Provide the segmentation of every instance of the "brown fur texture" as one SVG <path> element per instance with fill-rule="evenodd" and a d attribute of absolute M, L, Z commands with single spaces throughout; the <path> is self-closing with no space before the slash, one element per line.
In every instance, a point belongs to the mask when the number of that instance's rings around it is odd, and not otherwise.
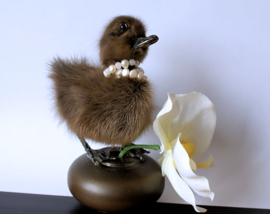
<path fill-rule="evenodd" d="M 152 123 L 151 118 L 151 114 L 153 109 L 151 84 L 146 80 L 140 80 L 127 78 L 123 78 L 118 79 L 113 76 L 108 79 L 104 77 L 103 71 L 107 66 L 123 59 L 131 59 L 142 60 L 146 55 L 148 47 L 144 50 L 140 50 L 136 53 L 132 48 L 138 36 L 145 36 L 145 29 L 142 23 L 133 17 L 121 16 L 114 19 L 106 28 L 100 42 L 100 56 L 103 66 L 90 64 L 86 58 L 78 59 L 64 60 L 60 58 L 55 58 L 51 63 L 51 70 L 50 77 L 54 83 L 54 87 L 56 104 L 59 115 L 67 124 L 69 129 L 81 138 L 86 138 L 112 145 L 129 145 Z M 117 26 L 123 22 L 127 23 L 132 30 L 128 30 L 114 35 L 117 30 Z"/>

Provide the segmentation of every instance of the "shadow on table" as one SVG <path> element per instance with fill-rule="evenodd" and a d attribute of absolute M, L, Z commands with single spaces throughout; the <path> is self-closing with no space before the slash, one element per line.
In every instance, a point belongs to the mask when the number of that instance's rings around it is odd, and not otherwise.
<path fill-rule="evenodd" d="M 159 213 L 163 213 L 178 214 L 182 212 L 183 213 L 187 214 L 191 213 L 194 214 L 195 210 L 191 207 L 193 206 L 174 204 L 155 203 L 153 204 L 146 204 L 139 206 L 139 207 L 124 211 L 120 212 L 118 212 L 116 213 L 122 214 L 126 213 L 133 214 L 140 214 Z M 91 209 L 80 204 L 79 204 L 72 210 L 71 210 L 69 214 L 92 214 L 99 213 L 97 214 L 103 213 L 96 210 Z"/>
<path fill-rule="evenodd" d="M 196 212 L 191 205 L 176 204 L 156 203 L 155 204 L 151 204 L 143 205 L 140 206 L 135 209 L 127 210 L 122 212 L 118 212 L 116 213 L 123 214 L 127 213 L 130 214 L 147 214 L 151 213 L 160 214 L 177 214 L 181 213 L 188 214 L 195 214 Z M 221 207 L 207 206 L 201 206 L 207 209 L 207 214 L 269 214 L 269 210 L 241 208 Z M 103 212 L 101 212 L 88 208 L 80 204 L 73 209 L 69 214 L 99 214 Z"/>

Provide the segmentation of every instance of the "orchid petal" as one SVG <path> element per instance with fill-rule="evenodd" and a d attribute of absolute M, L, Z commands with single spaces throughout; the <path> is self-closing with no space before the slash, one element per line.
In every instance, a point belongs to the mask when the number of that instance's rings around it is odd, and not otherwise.
<path fill-rule="evenodd" d="M 161 165 L 165 157 L 164 155 L 163 157 L 161 157 L 158 161 Z"/>
<path fill-rule="evenodd" d="M 170 125 L 177 116 L 178 112 L 177 110 L 176 112 L 174 107 L 173 109 L 175 99 L 168 94 L 168 98 L 166 102 L 161 110 L 158 114 L 155 121 L 154 120 L 153 127 L 154 131 L 160 140 L 162 144 L 161 148 L 161 152 L 167 151 L 167 150 L 171 149 L 169 142 L 174 139 L 169 139 L 169 136 L 168 136 Z"/>
<path fill-rule="evenodd" d="M 197 167 L 197 165 L 191 158 L 190 161 L 190 166 L 193 171 L 196 171 Z"/>
<path fill-rule="evenodd" d="M 175 145 L 173 149 L 173 153 L 175 164 L 176 162 L 177 169 L 179 173 L 183 179 L 191 188 L 191 189 L 199 195 L 205 197 L 209 197 L 212 201 L 214 197 L 214 193 L 210 190 L 208 179 L 202 176 L 197 176 L 192 170 L 190 166 L 190 159 L 186 151 L 182 145 L 179 140 L 179 135 L 175 140 Z"/>
<path fill-rule="evenodd" d="M 191 139 L 189 143 L 193 143 L 196 148 L 195 152 L 192 156 L 193 161 L 197 161 L 207 149 L 211 142 L 213 135 L 216 123 L 216 114 L 215 107 L 211 101 L 203 94 L 194 92 L 189 94 L 184 95 L 180 95 L 168 94 L 170 99 L 174 101 L 171 111 L 175 117 L 174 119 L 170 124 L 167 135 L 171 141 L 181 132 L 182 134 L 181 139 Z"/>
<path fill-rule="evenodd" d="M 171 149 L 168 138 L 167 137 L 158 120 L 155 120 L 153 124 L 153 129 L 156 134 L 160 140 L 161 142 L 161 150 L 160 154 L 161 153 L 170 149 Z"/>
<path fill-rule="evenodd" d="M 204 162 L 196 164 L 197 168 L 209 168 L 214 166 L 213 160 L 213 156 L 211 154 L 208 158 L 208 160 Z"/>
<path fill-rule="evenodd" d="M 173 165 L 174 164 L 173 155 L 171 150 L 169 150 L 164 153 L 165 157 L 162 164 L 162 169 L 168 178 L 178 195 L 184 200 L 188 203 L 192 205 L 197 212 L 206 212 L 206 209 L 196 206 L 195 199 L 194 195 L 192 191 L 189 187 L 183 180 L 179 175 Z"/>
<path fill-rule="evenodd" d="M 161 165 L 162 166 L 163 166 L 163 162 L 165 158 L 165 156 L 162 157 L 158 160 Z M 162 176 L 165 176 L 165 174 L 163 170 L 163 167 L 161 167 L 161 170 Z"/>

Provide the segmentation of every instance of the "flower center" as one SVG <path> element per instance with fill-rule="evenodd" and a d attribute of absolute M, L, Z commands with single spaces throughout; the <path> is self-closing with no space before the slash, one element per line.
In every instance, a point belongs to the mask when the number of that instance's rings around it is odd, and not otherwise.
<path fill-rule="evenodd" d="M 186 142 L 188 141 L 182 140 L 180 141 L 182 145 L 186 151 L 190 158 L 194 153 L 195 151 L 195 146 L 193 144 Z"/>

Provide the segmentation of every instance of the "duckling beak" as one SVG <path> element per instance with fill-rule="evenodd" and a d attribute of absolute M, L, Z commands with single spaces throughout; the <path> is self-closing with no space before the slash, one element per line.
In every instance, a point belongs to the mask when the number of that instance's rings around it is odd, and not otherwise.
<path fill-rule="evenodd" d="M 142 48 L 146 48 L 151 45 L 157 42 L 159 38 L 155 35 L 152 35 L 148 37 L 142 37 L 138 38 L 134 46 L 134 49 Z"/>

